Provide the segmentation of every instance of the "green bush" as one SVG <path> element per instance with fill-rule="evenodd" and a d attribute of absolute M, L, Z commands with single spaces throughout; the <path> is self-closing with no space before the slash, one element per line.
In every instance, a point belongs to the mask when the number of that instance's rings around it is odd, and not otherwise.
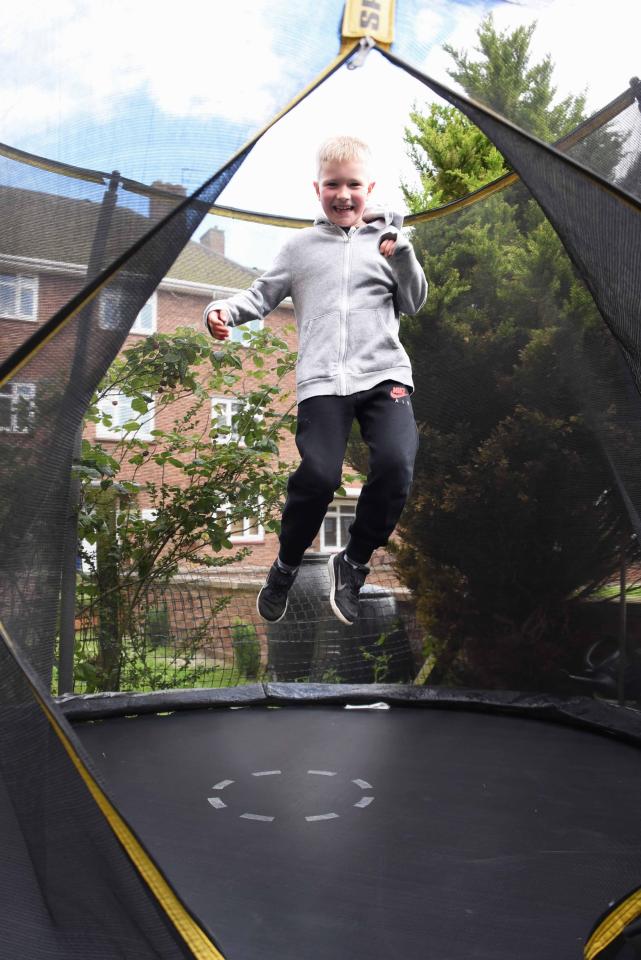
<path fill-rule="evenodd" d="M 260 671 L 261 659 L 260 641 L 257 636 L 256 627 L 252 624 L 237 619 L 232 626 L 232 645 L 234 650 L 236 665 L 240 673 L 247 678 L 257 678 Z"/>

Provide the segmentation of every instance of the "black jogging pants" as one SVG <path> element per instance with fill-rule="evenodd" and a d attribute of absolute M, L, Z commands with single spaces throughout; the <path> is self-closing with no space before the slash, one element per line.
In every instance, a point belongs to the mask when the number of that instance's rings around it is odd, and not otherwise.
<path fill-rule="evenodd" d="M 386 544 L 398 521 L 409 492 L 418 444 L 418 435 L 408 388 L 393 381 L 384 381 L 371 389 L 346 396 L 314 396 L 299 403 L 296 442 L 302 461 L 288 481 L 287 498 L 283 512 L 280 537 L 280 558 L 286 564 L 297 566 L 318 532 L 336 490 L 340 485 L 346 447 L 354 417 L 358 421 L 362 436 L 369 449 L 369 473 L 359 498 L 347 548 L 348 556 L 357 562 L 367 563 L 375 549 Z"/>

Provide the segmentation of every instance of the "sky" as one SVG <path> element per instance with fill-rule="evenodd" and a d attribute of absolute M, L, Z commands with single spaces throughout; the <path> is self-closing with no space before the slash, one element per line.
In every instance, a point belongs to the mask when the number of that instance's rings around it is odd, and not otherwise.
<path fill-rule="evenodd" d="M 337 54 L 342 0 L 233 0 L 185 0 L 170 13 L 149 0 L 112 0 L 108 6 L 87 0 L 30 0 L 29 5 L 5 4 L 0 12 L 0 141 L 35 153 L 107 172 L 116 169 L 137 180 L 181 183 L 193 191 Z M 414 175 L 403 148 L 403 130 L 413 102 L 426 103 L 430 93 L 373 53 L 360 70 L 341 70 L 263 138 L 220 201 L 233 205 L 312 218 L 319 211 L 312 187 L 315 148 L 325 136 L 346 131 L 365 137 L 374 149 L 378 199 L 401 208 L 400 179 L 411 182 Z M 472 52 L 480 19 L 491 9 L 498 29 L 507 30 L 538 20 L 532 47 L 534 61 L 551 54 L 559 97 L 587 90 L 588 111 L 597 109 L 624 89 L 631 76 L 641 74 L 637 34 L 630 22 L 637 4 L 628 0 L 538 0 L 504 3 L 443 0 L 398 0 L 396 52 L 433 77 L 449 84 L 450 59 L 441 48 L 444 42 Z M 247 227 L 223 220 L 229 256 L 251 266 L 266 267 L 287 234 L 281 230 Z M 203 229 L 216 222 L 208 217 Z"/>

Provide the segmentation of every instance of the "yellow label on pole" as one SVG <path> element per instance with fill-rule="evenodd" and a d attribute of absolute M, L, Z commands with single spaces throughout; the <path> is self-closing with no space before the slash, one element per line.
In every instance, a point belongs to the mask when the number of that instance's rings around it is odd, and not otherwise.
<path fill-rule="evenodd" d="M 394 14 L 395 0 L 347 0 L 345 7 L 342 29 L 342 39 L 354 39 L 368 36 L 382 44 L 392 44 L 394 37 Z"/>

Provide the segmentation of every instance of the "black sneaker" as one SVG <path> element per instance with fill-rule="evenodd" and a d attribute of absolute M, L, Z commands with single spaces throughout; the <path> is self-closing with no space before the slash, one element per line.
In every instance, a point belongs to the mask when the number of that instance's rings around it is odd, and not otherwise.
<path fill-rule="evenodd" d="M 348 625 L 352 625 L 359 616 L 359 593 L 369 572 L 369 566 L 355 567 L 345 559 L 345 550 L 339 553 L 332 555 L 328 563 L 330 582 L 330 589 L 329 598 L 332 609 L 337 618 Z"/>
<path fill-rule="evenodd" d="M 290 572 L 282 571 L 275 560 L 269 571 L 265 582 L 258 595 L 256 604 L 258 612 L 262 619 L 271 623 L 279 622 L 285 615 L 288 603 L 288 593 L 294 582 L 298 572 L 298 568 Z"/>

